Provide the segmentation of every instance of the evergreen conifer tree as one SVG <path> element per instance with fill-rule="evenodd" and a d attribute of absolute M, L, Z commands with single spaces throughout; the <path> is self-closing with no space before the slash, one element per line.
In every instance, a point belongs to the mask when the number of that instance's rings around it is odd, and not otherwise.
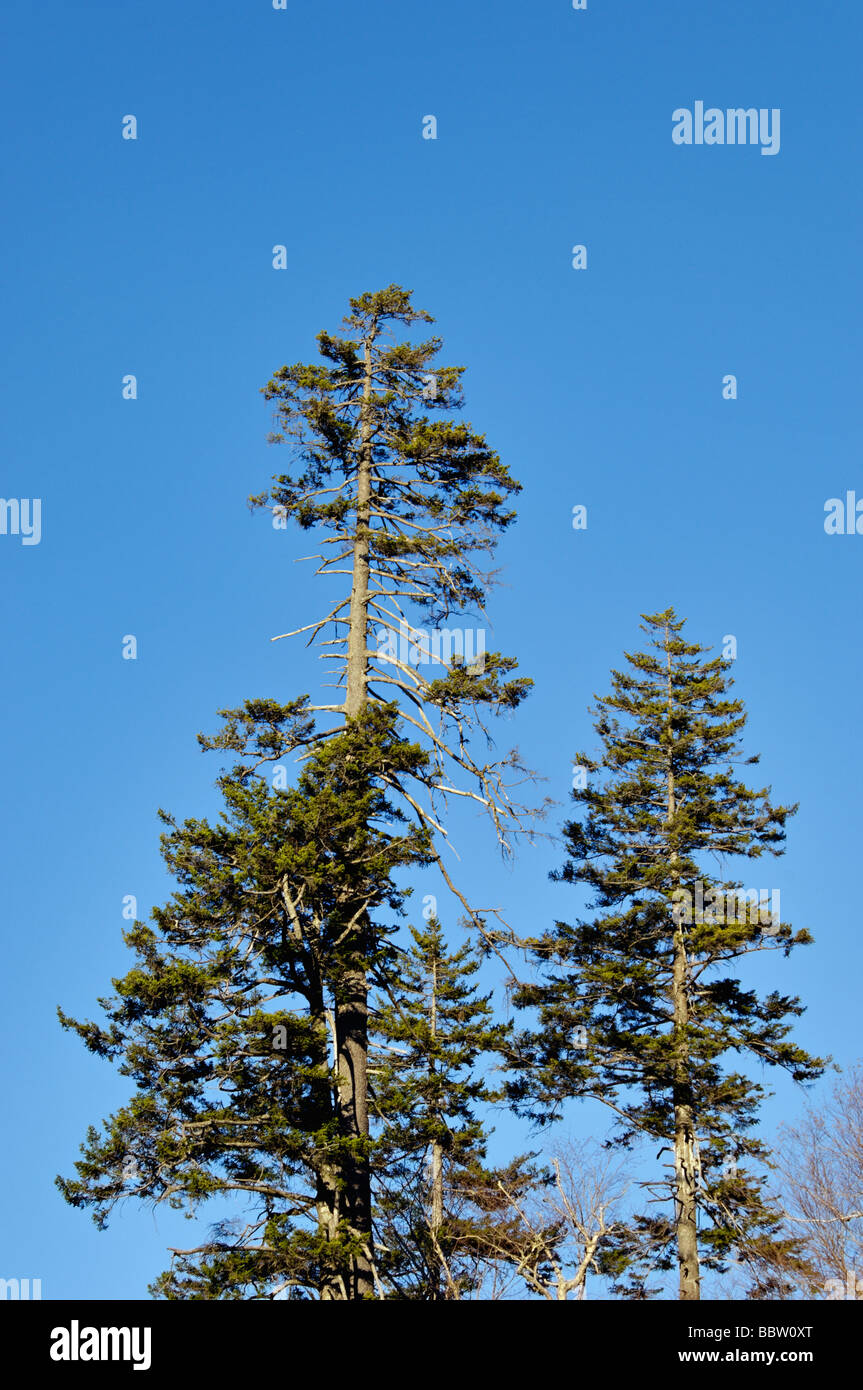
<path fill-rule="evenodd" d="M 299 471 L 276 475 L 271 490 L 251 499 L 252 506 L 272 506 L 275 519 L 323 534 L 317 575 L 348 577 L 344 595 L 317 619 L 284 636 L 309 633 L 308 642 L 319 642 L 342 700 L 308 705 L 311 712 L 336 717 L 336 723 L 290 751 L 339 735 L 366 706 L 398 705 L 400 721 L 428 752 L 428 759 L 411 774 L 382 772 L 380 779 L 419 828 L 431 834 L 434 862 L 476 928 L 492 940 L 487 922 L 453 881 L 442 857 L 451 800 L 465 798 L 478 802 L 491 818 L 502 852 L 509 853 L 527 809 L 512 800 L 510 774 L 523 775 L 516 751 L 488 762 L 476 759 L 470 742 L 476 734 L 487 749 L 491 744 L 484 718 L 516 708 L 533 682 L 510 675 L 518 662 L 486 649 L 473 629 L 440 626 L 482 611 L 491 577 L 479 563 L 494 552 L 496 538 L 516 517 L 506 501 L 521 489 L 484 438 L 466 422 L 446 415 L 463 406 L 462 367 L 435 365 L 442 339 L 392 343 L 392 327 L 432 323 L 431 315 L 412 306 L 411 293 L 392 285 L 351 300 L 344 335 L 318 334 L 321 362 L 280 367 L 263 392 L 275 405 L 277 427 L 270 440 L 293 447 Z M 368 986 L 360 913 L 353 968 L 345 972 L 335 1010 L 344 1126 L 355 1141 L 355 1163 L 345 1179 L 354 1195 L 355 1224 L 370 1241 L 370 1173 L 365 1142 L 368 1135 Z M 359 1258 L 357 1297 L 372 1296 L 372 1272 Z M 415 626 L 416 614 L 435 626 L 431 630 Z"/>
<path fill-rule="evenodd" d="M 504 1168 L 487 1167 L 488 1134 L 478 1109 L 500 1098 L 480 1073 L 481 1062 L 500 1055 L 513 1025 L 495 1021 L 491 994 L 478 995 L 475 979 L 479 966 L 478 954 L 468 941 L 455 951 L 448 951 L 440 924 L 433 916 L 422 929 L 411 928 L 412 943 L 374 1013 L 373 1089 L 378 1138 L 375 1159 L 378 1187 L 378 1224 L 383 1245 L 397 1253 L 396 1268 L 406 1272 L 396 1280 L 402 1295 L 431 1301 L 464 1298 L 480 1289 L 492 1264 L 516 1263 L 525 1254 L 525 1236 L 519 1232 L 507 1193 L 520 1197 L 540 1180 L 527 1155 L 519 1156 Z"/>
<path fill-rule="evenodd" d="M 153 911 L 153 926 L 137 922 L 125 937 L 139 960 L 102 1003 L 108 1027 L 59 1016 L 97 1056 L 120 1059 L 120 1072 L 133 1078 L 138 1094 L 98 1131 L 91 1127 L 75 1180 L 57 1179 L 68 1202 L 91 1209 L 102 1227 L 117 1203 L 127 1197 L 196 1210 L 206 1201 L 222 1201 L 226 1211 L 212 1238 L 178 1256 L 152 1290 L 167 1298 L 270 1298 L 289 1289 L 293 1297 L 356 1298 L 357 1270 L 373 1264 L 368 1227 L 349 1182 L 359 1153 L 368 1161 L 368 1141 L 345 1124 L 334 1010 L 360 949 L 371 980 L 387 978 L 392 925 L 403 911 L 404 893 L 394 885 L 393 872 L 429 862 L 429 836 L 411 828 L 380 787 L 380 772 L 415 773 L 426 755 L 394 734 L 395 710 L 367 708 L 344 733 L 314 750 L 295 788 L 275 789 L 243 763 L 219 779 L 225 808 L 219 823 L 191 819 L 180 826 L 164 813 L 163 855 L 180 886 L 169 903 Z M 242 733 L 231 723 L 228 737 L 260 757 L 281 737 L 295 737 L 310 726 L 302 700 L 292 707 L 253 701 Z M 231 1213 L 243 1201 L 243 1218 Z"/>
<path fill-rule="evenodd" d="M 189 820 L 166 836 L 165 853 L 184 890 L 147 925 L 138 923 L 126 939 L 142 960 L 106 1002 L 109 1028 L 60 1017 L 96 1052 L 121 1059 L 139 1093 L 101 1135 L 91 1129 L 77 1181 L 58 1180 L 67 1199 L 105 1219 L 118 1196 L 117 1163 L 134 1165 L 138 1196 L 174 1200 L 253 1192 L 263 1214 L 239 1236 L 193 1252 L 159 1287 L 171 1297 L 273 1296 L 274 1280 L 328 1298 L 365 1299 L 378 1294 L 373 1246 L 368 1101 L 368 990 L 385 969 L 392 930 L 404 896 L 392 875 L 411 866 L 435 864 L 477 929 L 492 939 L 485 915 L 473 909 L 442 861 L 451 798 L 472 798 L 490 815 L 502 850 L 508 853 L 525 811 L 510 798 L 509 772 L 521 773 L 516 752 L 488 762 L 475 758 L 470 741 L 478 733 L 489 748 L 484 718 L 517 707 L 532 682 L 510 675 L 517 662 L 470 641 L 463 627 L 420 631 L 410 614 L 441 624 L 482 608 L 490 577 L 477 566 L 515 516 L 505 503 L 519 488 L 482 436 L 461 420 L 431 420 L 430 413 L 461 408 L 461 367 L 432 367 L 441 340 L 391 344 L 390 326 L 431 322 L 398 285 L 351 301 L 347 337 L 319 334 L 322 363 L 280 368 L 264 391 L 277 404 L 278 440 L 294 442 L 299 476 L 280 475 L 255 505 L 272 502 L 275 521 L 324 532 L 318 573 L 348 575 L 346 596 L 320 618 L 301 626 L 334 662 L 340 702 L 247 700 L 203 746 L 237 754 L 242 762 L 221 781 L 228 813 L 225 827 Z M 271 1056 L 256 1057 L 250 1037 L 267 1023 L 258 1012 L 287 1009 L 284 1088 L 272 1091 Z M 276 796 L 261 770 L 290 757 L 309 760 L 295 792 Z M 313 1180 L 313 1200 L 275 1181 L 289 1157 Z M 249 1165 L 274 1166 L 269 1179 L 253 1180 Z M 327 1069 L 327 1028 L 332 1045 L 332 1070 Z M 314 1208 L 315 1237 L 306 1229 Z"/>
<path fill-rule="evenodd" d="M 772 804 L 768 788 L 752 789 L 739 777 L 734 764 L 754 765 L 758 757 L 741 758 L 740 736 L 747 719 L 742 701 L 730 697 L 730 662 L 682 639 L 683 621 L 672 610 L 645 616 L 649 650 L 627 656 L 628 669 L 612 674 L 612 695 L 597 699 L 595 727 L 603 750 L 597 757 L 577 755 L 588 784 L 572 793 L 581 815 L 564 826 L 569 859 L 553 878 L 593 889 L 595 915 L 570 926 L 562 922 L 531 944 L 539 978 L 522 984 L 515 1001 L 538 1012 L 539 1028 L 523 1030 L 510 1060 L 517 1076 L 508 1089 L 514 1102 L 543 1124 L 571 1097 L 596 1097 L 615 1111 L 617 1141 L 628 1147 L 640 1136 L 672 1154 L 673 1172 L 650 1189 L 671 1199 L 666 1215 L 641 1214 L 633 1224 L 636 1240 L 621 1263 L 625 1242 L 617 1244 L 617 1268 L 637 1269 L 639 1249 L 656 1269 L 678 1267 L 680 1299 L 700 1297 L 700 1265 L 719 1270 L 732 1252 L 759 1254 L 780 1237 L 781 1222 L 763 1197 L 764 1177 L 753 1169 L 768 1159 L 762 1143 L 751 1134 L 764 1088 L 737 1068 L 737 1058 L 784 1069 L 799 1083 L 817 1078 L 825 1064 L 790 1041 L 790 1022 L 804 1011 L 799 1000 L 774 990 L 761 997 L 739 980 L 734 967 L 752 952 L 769 952 L 775 960 L 812 938 L 777 919 L 758 894 L 741 894 L 741 883 L 727 878 L 726 858 L 752 860 L 782 854 L 786 821 L 797 807 Z"/>

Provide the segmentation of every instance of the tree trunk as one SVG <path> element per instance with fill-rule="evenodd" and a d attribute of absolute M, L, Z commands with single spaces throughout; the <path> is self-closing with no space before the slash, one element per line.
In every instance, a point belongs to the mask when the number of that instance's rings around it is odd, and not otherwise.
<path fill-rule="evenodd" d="M 431 1194 L 430 1229 L 433 1243 L 434 1299 L 441 1297 L 441 1278 L 439 1237 L 443 1221 L 443 1148 L 439 1139 L 435 1139 L 432 1144 L 431 1157 Z M 430 1010 L 430 1030 L 432 1039 L 436 1039 L 437 995 L 437 959 L 433 959 Z M 430 1065 L 431 1076 L 435 1073 L 434 1060 Z"/>
<path fill-rule="evenodd" d="M 678 1040 L 678 1055 L 673 1093 L 674 1117 L 675 1210 L 679 1267 L 679 1299 L 684 1300 L 700 1300 L 700 1278 L 697 1239 L 697 1204 L 694 1141 L 694 1123 L 688 1067 L 688 1050 L 686 1044 L 686 1030 L 688 1026 L 688 1002 L 686 992 L 686 963 L 682 929 L 678 924 L 675 934 L 673 978 L 674 1027 Z"/>
<path fill-rule="evenodd" d="M 339 1172 L 332 1163 L 323 1158 L 316 1165 L 315 1209 L 319 1233 L 329 1242 L 336 1242 L 339 1232 L 340 1210 L 342 1202 L 339 1185 Z M 320 1052 L 317 1059 L 322 1068 L 326 1068 L 330 1059 L 329 1033 L 323 987 L 312 950 L 307 951 L 307 967 L 311 984 L 309 996 L 310 1013 L 318 1028 L 321 1040 Z M 321 1280 L 320 1295 L 322 1301 L 343 1301 L 347 1294 L 346 1281 L 334 1264 Z M 334 1114 L 332 1097 L 328 1089 L 322 1096 L 316 1119 L 318 1126 L 322 1127 L 332 1120 Z M 301 941 L 302 937 L 297 929 L 296 935 Z"/>
<path fill-rule="evenodd" d="M 341 1134 L 362 1144 L 369 1134 L 367 1085 L 368 1040 L 368 988 L 365 970 L 360 962 L 343 977 L 336 1009 L 337 1065 L 339 1092 L 338 1110 Z M 345 1209 L 351 1232 L 363 1242 L 365 1249 L 357 1252 L 352 1260 L 348 1288 L 349 1299 L 361 1299 L 375 1296 L 371 1254 L 371 1199 L 368 1155 L 360 1148 L 345 1162 L 343 1174 Z"/>
<path fill-rule="evenodd" d="M 431 1167 L 431 1228 L 436 1240 L 443 1222 L 443 1148 L 440 1142 L 436 1140 L 432 1144 Z"/>
<path fill-rule="evenodd" d="M 672 980 L 673 1025 L 675 1048 L 673 1095 L 674 1118 L 675 1214 L 679 1269 L 679 1299 L 694 1301 L 700 1300 L 700 1278 L 697 1237 L 697 1199 L 694 1146 L 694 1121 L 688 1047 L 689 1005 L 687 992 L 688 976 L 683 922 L 676 919 L 674 924 Z M 667 780 L 667 823 L 673 822 L 676 806 L 673 752 L 670 747 L 668 757 Z M 669 629 L 666 625 L 667 691 L 670 732 L 673 701 L 671 678 L 671 655 L 668 649 Z M 679 886 L 676 850 L 670 846 L 671 877 L 674 890 Z"/>
<path fill-rule="evenodd" d="M 339 1219 L 339 1197 L 337 1172 L 332 1165 L 321 1164 L 316 1173 L 316 1211 L 319 1232 L 329 1241 L 335 1241 L 338 1235 Z M 321 1284 L 320 1291 L 321 1301 L 341 1301 L 346 1297 L 347 1290 L 343 1282 L 336 1273 L 325 1277 Z"/>
<path fill-rule="evenodd" d="M 363 951 L 367 937 L 364 921 L 357 924 L 352 960 L 344 974 L 335 1004 L 336 1041 L 340 1128 L 343 1136 L 362 1142 L 368 1138 L 368 984 Z M 357 504 L 352 563 L 353 573 L 349 621 L 345 713 L 350 718 L 360 713 L 366 703 L 369 584 L 369 533 L 372 475 L 372 420 L 371 416 L 372 368 L 371 338 L 365 341 L 365 374 L 361 415 L 361 444 L 357 478 Z M 346 1214 L 352 1233 L 360 1239 L 366 1249 L 357 1253 L 352 1262 L 347 1295 L 351 1300 L 374 1297 L 372 1246 L 370 1172 L 368 1156 L 360 1149 L 347 1161 L 343 1175 Z"/>
<path fill-rule="evenodd" d="M 346 695 L 344 708 L 347 716 L 356 716 L 366 703 L 369 584 L 369 545 L 368 530 L 370 521 L 372 477 L 372 423 L 370 403 L 372 388 L 372 367 L 371 340 L 365 340 L 365 374 L 361 412 L 361 444 L 357 478 L 357 506 L 352 559 L 352 585 L 349 616 Z"/>

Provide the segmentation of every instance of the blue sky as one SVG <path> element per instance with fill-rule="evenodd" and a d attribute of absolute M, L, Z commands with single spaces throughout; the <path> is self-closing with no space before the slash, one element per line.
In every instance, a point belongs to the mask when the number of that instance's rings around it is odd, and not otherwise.
<path fill-rule="evenodd" d="M 310 571 L 291 562 L 311 548 L 244 505 L 281 465 L 260 388 L 281 363 L 313 358 L 315 332 L 338 327 L 350 296 L 397 281 L 436 317 L 447 361 L 466 364 L 467 411 L 524 485 L 518 525 L 504 539 L 491 645 L 518 656 L 536 691 L 504 732 L 543 775 L 563 820 L 574 751 L 593 744 L 586 706 L 639 641 L 639 614 L 675 605 L 695 641 L 737 640 L 736 689 L 751 711 L 747 742 L 779 800 L 800 800 L 785 858 L 769 869 L 788 919 L 813 931 L 817 944 L 751 978 L 806 998 L 798 1040 L 846 1066 L 859 1056 L 858 791 L 861 782 L 859 593 L 863 537 L 825 535 L 824 502 L 863 485 L 860 463 L 860 13 L 845 4 L 597 0 L 575 13 L 568 0 L 440 0 L 435 6 L 261 1 L 78 5 L 8 0 L 2 16 L 4 167 L 3 497 L 43 499 L 40 544 L 0 534 L 4 627 L 4 960 L 2 988 L 7 1127 L 3 1155 L 3 1277 L 41 1277 L 44 1298 L 140 1297 L 189 1229 L 179 1216 L 125 1210 L 102 1236 L 54 1190 L 54 1174 L 69 1173 L 85 1130 L 127 1097 L 126 1083 L 56 1026 L 55 1005 L 85 1017 L 130 961 L 121 939 L 123 895 L 136 894 L 141 916 L 170 892 L 158 852 L 158 805 L 185 817 L 214 811 L 217 764 L 194 737 L 217 726 L 216 710 L 257 694 L 288 700 L 320 680 L 303 648 L 269 638 L 310 619 Z M 575 891 L 547 882 L 561 849 L 543 842 L 502 871 L 482 826 L 465 821 L 461 846 L 468 886 L 529 932 L 578 910 Z M 781 150 L 673 144 L 672 111 L 696 103 L 781 109 Z M 802 1094 L 779 1077 L 765 1130 L 800 1111 Z M 572 1132 L 604 1130 L 603 1115 L 577 1113 Z M 571 529 L 573 505 L 588 506 L 587 531 Z M 121 659 L 123 635 L 137 635 L 138 660 Z M 137 116 L 138 140 L 120 138 L 124 115 Z M 588 247 L 587 270 L 572 270 L 573 245 Z M 136 374 L 138 400 L 122 399 L 122 377 Z M 273 245 L 287 246 L 287 269 L 272 269 Z M 727 373 L 738 377 L 738 399 L 721 397 Z M 438 119 L 438 139 L 421 138 L 427 114 Z"/>

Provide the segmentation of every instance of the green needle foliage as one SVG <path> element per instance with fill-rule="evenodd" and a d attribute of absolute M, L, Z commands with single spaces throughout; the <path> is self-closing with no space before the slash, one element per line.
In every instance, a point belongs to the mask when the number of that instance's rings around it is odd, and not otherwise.
<path fill-rule="evenodd" d="M 382 1272 L 391 1277 L 400 1297 L 434 1301 L 467 1298 L 484 1288 L 495 1267 L 517 1264 L 524 1257 L 526 1238 L 519 1230 L 510 1198 L 521 1199 L 540 1179 L 525 1155 L 499 1170 L 486 1166 L 488 1134 L 477 1109 L 501 1098 L 478 1072 L 479 1060 L 500 1056 L 513 1025 L 495 1022 L 490 994 L 478 995 L 475 978 L 480 962 L 470 943 L 448 953 L 440 924 L 433 916 L 422 930 L 411 928 L 412 947 L 400 957 L 399 968 L 375 1012 L 372 1072 L 378 1138 L 375 1161 L 379 1241 L 389 1256 L 381 1261 Z"/>
<path fill-rule="evenodd" d="M 121 1073 L 133 1079 L 137 1094 L 98 1131 L 90 1128 L 76 1180 L 57 1179 L 71 1205 L 91 1208 L 101 1228 L 117 1203 L 127 1196 L 195 1211 L 221 1198 L 226 1214 L 207 1241 L 177 1257 L 152 1290 L 172 1299 L 271 1298 L 289 1288 L 298 1297 L 346 1298 L 368 1235 L 352 1219 L 348 1178 L 359 1149 L 367 1160 L 368 1142 L 346 1126 L 339 1072 L 334 1063 L 333 1021 L 359 954 L 372 979 L 386 981 L 392 956 L 391 931 L 403 910 L 404 894 L 392 882 L 395 871 L 429 862 L 429 836 L 410 827 L 380 788 L 380 771 L 415 774 L 427 755 L 395 735 L 396 710 L 375 706 L 351 721 L 348 730 L 315 750 L 294 788 L 275 790 L 246 763 L 219 779 L 225 808 L 218 824 L 190 819 L 179 826 L 164 813 L 163 857 L 180 884 L 171 901 L 125 935 L 139 961 L 101 1003 L 108 1026 L 59 1017 L 96 1055 L 119 1060 Z M 296 738 L 309 728 L 303 700 L 285 708 L 260 700 L 240 733 L 232 722 L 217 740 L 261 756 L 277 737 Z"/>
<path fill-rule="evenodd" d="M 227 1216 L 218 1239 L 178 1256 L 156 1291 L 171 1298 L 272 1297 L 278 1288 L 327 1299 L 366 1299 L 382 1295 L 373 1242 L 368 1069 L 370 988 L 387 982 L 394 930 L 405 895 L 394 874 L 434 864 L 475 926 L 491 942 L 484 915 L 473 909 L 443 865 L 451 798 L 472 800 L 489 815 L 502 851 L 508 854 L 526 811 L 511 799 L 510 773 L 523 774 L 516 752 L 488 761 L 475 757 L 470 742 L 493 747 L 484 719 L 517 708 L 532 682 L 512 675 L 514 659 L 470 645 L 462 627 L 429 633 L 414 626 L 411 614 L 438 623 L 482 607 L 491 578 L 479 566 L 514 516 L 507 499 L 520 489 L 482 435 L 448 413 L 461 408 L 461 367 L 433 366 L 441 340 L 392 344 L 390 328 L 432 322 L 399 286 L 351 299 L 345 335 L 319 334 L 320 363 L 280 368 L 263 392 L 278 412 L 276 440 L 294 447 L 299 472 L 280 475 L 256 504 L 272 502 L 274 522 L 321 533 L 320 576 L 347 576 L 342 600 L 298 629 L 320 645 L 342 699 L 336 703 L 251 701 L 225 712 L 222 732 L 202 744 L 239 755 L 240 763 L 221 782 L 226 807 L 222 824 L 168 822 L 164 854 L 181 885 L 173 901 L 126 936 L 140 962 L 104 1001 L 109 1027 L 61 1018 L 95 1053 L 119 1060 L 139 1091 L 101 1134 L 91 1129 L 77 1181 L 58 1180 L 70 1203 L 92 1207 L 100 1223 L 123 1194 L 180 1204 L 215 1198 L 252 1205 L 248 1222 Z M 268 786 L 261 770 L 284 759 L 305 763 L 295 789 Z"/>
<path fill-rule="evenodd" d="M 433 861 L 479 933 L 491 937 L 485 920 L 452 880 L 443 862 L 452 799 L 475 801 L 491 819 L 502 853 L 509 853 L 527 810 L 512 799 L 512 785 L 524 777 L 516 749 L 501 757 L 476 757 L 472 744 L 493 748 L 485 719 L 517 708 L 532 682 L 513 675 L 515 659 L 481 649 L 476 631 L 459 626 L 419 630 L 417 617 L 437 625 L 482 609 L 491 577 L 479 565 L 493 554 L 497 535 L 515 519 L 507 500 L 520 489 L 483 436 L 450 412 L 462 409 L 461 368 L 435 365 L 441 339 L 392 343 L 392 331 L 432 322 L 430 315 L 412 305 L 410 292 L 394 284 L 351 300 L 342 335 L 318 334 L 320 362 L 280 367 L 263 392 L 274 405 L 277 425 L 272 441 L 292 448 L 296 469 L 276 475 L 270 491 L 250 500 L 254 506 L 272 505 L 274 523 L 286 527 L 288 520 L 320 536 L 317 574 L 345 586 L 327 610 L 284 635 L 308 634 L 308 642 L 318 645 L 341 701 L 309 705 L 310 712 L 336 718 L 331 728 L 316 728 L 313 742 L 337 736 L 364 707 L 397 704 L 403 736 L 418 738 L 429 758 L 410 772 L 382 769 L 378 776 L 418 830 L 432 835 Z M 361 948 L 357 948 L 335 1024 L 337 1037 L 347 1039 L 342 1062 L 343 1111 L 358 1142 L 355 1168 L 349 1181 L 353 1225 L 371 1241 L 370 1173 L 360 1142 L 368 1137 L 368 980 Z M 373 1270 L 359 1261 L 353 1288 L 356 1297 L 373 1296 Z"/>
<path fill-rule="evenodd" d="M 790 1040 L 791 1021 L 804 1012 L 799 1000 L 774 990 L 763 996 L 744 986 L 733 969 L 749 953 L 769 953 L 773 961 L 812 939 L 741 896 L 739 881 L 715 876 L 727 857 L 753 860 L 781 854 L 791 807 L 772 804 L 768 788 L 751 789 L 740 779 L 734 764 L 754 765 L 758 757 L 742 758 L 739 739 L 747 718 L 741 701 L 730 698 L 729 660 L 704 658 L 708 649 L 682 639 L 683 621 L 672 610 L 645 616 L 650 650 L 627 656 L 628 670 L 612 672 L 612 695 L 597 699 L 595 725 L 603 751 L 595 758 L 579 753 L 587 784 L 573 793 L 581 815 L 564 826 L 569 859 L 553 878 L 592 889 L 594 916 L 556 927 L 531 943 L 539 978 L 523 984 L 515 1001 L 538 1012 L 539 1027 L 520 1034 L 510 1062 L 517 1073 L 508 1090 L 520 1109 L 545 1124 L 570 1097 L 593 1097 L 613 1107 L 618 1144 L 647 1139 L 670 1156 L 671 1173 L 648 1188 L 667 1213 L 637 1216 L 628 1255 L 617 1254 L 617 1276 L 636 1270 L 640 1256 L 657 1269 L 679 1268 L 681 1299 L 700 1297 L 700 1265 L 719 1271 L 733 1252 L 758 1263 L 782 1226 L 761 1195 L 766 1149 L 752 1133 L 764 1088 L 739 1070 L 738 1058 L 786 1070 L 799 1083 L 819 1077 L 825 1065 Z M 628 1292 L 638 1296 L 638 1274 Z"/>
<path fill-rule="evenodd" d="M 294 630 L 320 646 L 331 683 L 343 693 L 339 703 L 313 704 L 310 710 L 346 717 L 367 703 L 399 703 L 400 715 L 431 754 L 427 764 L 392 788 L 414 819 L 428 826 L 439 841 L 450 797 L 467 795 L 480 802 L 491 817 L 502 849 L 508 853 L 525 809 L 510 799 L 509 770 L 522 772 L 515 753 L 485 764 L 471 752 L 471 734 L 489 748 L 483 718 L 516 709 L 533 683 L 528 678 L 511 676 L 516 660 L 480 649 L 472 629 L 439 626 L 467 614 L 482 614 L 493 575 L 481 567 L 494 553 L 497 537 L 516 519 L 508 499 L 521 489 L 483 436 L 451 412 L 463 409 L 462 368 L 436 364 L 442 339 L 392 343 L 393 327 L 433 323 L 431 315 L 412 306 L 410 291 L 392 285 L 351 300 L 343 337 L 322 331 L 317 337 L 321 362 L 284 366 L 274 373 L 263 394 L 274 404 L 277 427 L 269 439 L 293 450 L 296 469 L 275 476 L 271 490 L 249 500 L 254 507 L 270 506 L 277 527 L 292 522 L 321 536 L 317 575 L 344 580 L 343 592 L 319 617 Z"/>

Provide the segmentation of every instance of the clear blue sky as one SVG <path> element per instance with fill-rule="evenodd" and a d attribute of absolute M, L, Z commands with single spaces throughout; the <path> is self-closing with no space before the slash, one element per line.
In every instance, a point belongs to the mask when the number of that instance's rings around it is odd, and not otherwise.
<path fill-rule="evenodd" d="M 0 534 L 3 604 L 3 1031 L 5 1094 L 3 1277 L 42 1277 L 44 1297 L 138 1297 L 190 1230 L 180 1217 L 127 1209 L 104 1235 L 62 1202 L 52 1178 L 70 1171 L 85 1129 L 127 1098 L 127 1083 L 57 1027 L 55 1005 L 85 1017 L 131 960 L 121 940 L 123 895 L 136 894 L 141 916 L 170 892 L 158 852 L 157 805 L 184 817 L 214 810 L 217 760 L 198 751 L 195 733 L 216 728 L 216 709 L 258 694 L 289 700 L 320 678 L 300 648 L 268 639 L 310 618 L 310 571 L 291 562 L 311 547 L 244 506 L 280 465 L 260 387 L 279 364 L 312 357 L 315 332 L 337 327 L 350 296 L 397 281 L 436 317 L 449 361 L 465 364 L 468 413 L 524 484 L 519 523 L 500 548 L 504 585 L 493 602 L 493 646 L 518 656 L 536 691 L 506 731 L 564 804 L 575 750 L 592 742 L 586 707 L 639 637 L 638 614 L 675 604 L 696 641 L 738 638 L 737 689 L 751 712 L 748 742 L 779 800 L 800 800 L 785 859 L 767 868 L 788 919 L 813 931 L 818 944 L 751 977 L 808 1001 L 798 1040 L 846 1065 L 860 1055 L 859 788 L 862 780 L 860 607 L 863 537 L 824 535 L 824 501 L 863 486 L 860 458 L 860 54 L 863 20 L 858 6 L 791 1 L 593 0 L 579 13 L 565 0 L 438 0 L 437 4 L 292 0 L 279 12 L 266 0 L 134 4 L 7 1 L 2 19 L 4 212 L 3 497 L 42 499 L 42 542 Z M 525 932 L 576 913 L 577 894 L 546 879 L 562 851 L 542 843 L 503 873 L 481 826 L 468 822 L 460 846 L 476 898 L 501 902 Z M 781 151 L 673 144 L 671 112 L 696 103 L 781 109 Z M 766 1128 L 799 1112 L 801 1093 L 779 1077 Z M 605 1128 L 604 1116 L 578 1112 L 573 1129 Z M 124 634 L 137 635 L 138 661 L 121 659 Z M 587 270 L 570 267 L 575 243 L 588 246 Z M 588 530 L 571 529 L 576 503 L 588 506 Z M 737 375 L 738 400 L 722 400 L 722 378 Z M 122 400 L 122 377 L 137 376 L 138 400 Z M 137 116 L 138 140 L 120 138 L 126 114 Z M 274 244 L 287 246 L 287 270 L 271 268 Z M 436 142 L 420 135 L 427 114 L 438 119 Z"/>

